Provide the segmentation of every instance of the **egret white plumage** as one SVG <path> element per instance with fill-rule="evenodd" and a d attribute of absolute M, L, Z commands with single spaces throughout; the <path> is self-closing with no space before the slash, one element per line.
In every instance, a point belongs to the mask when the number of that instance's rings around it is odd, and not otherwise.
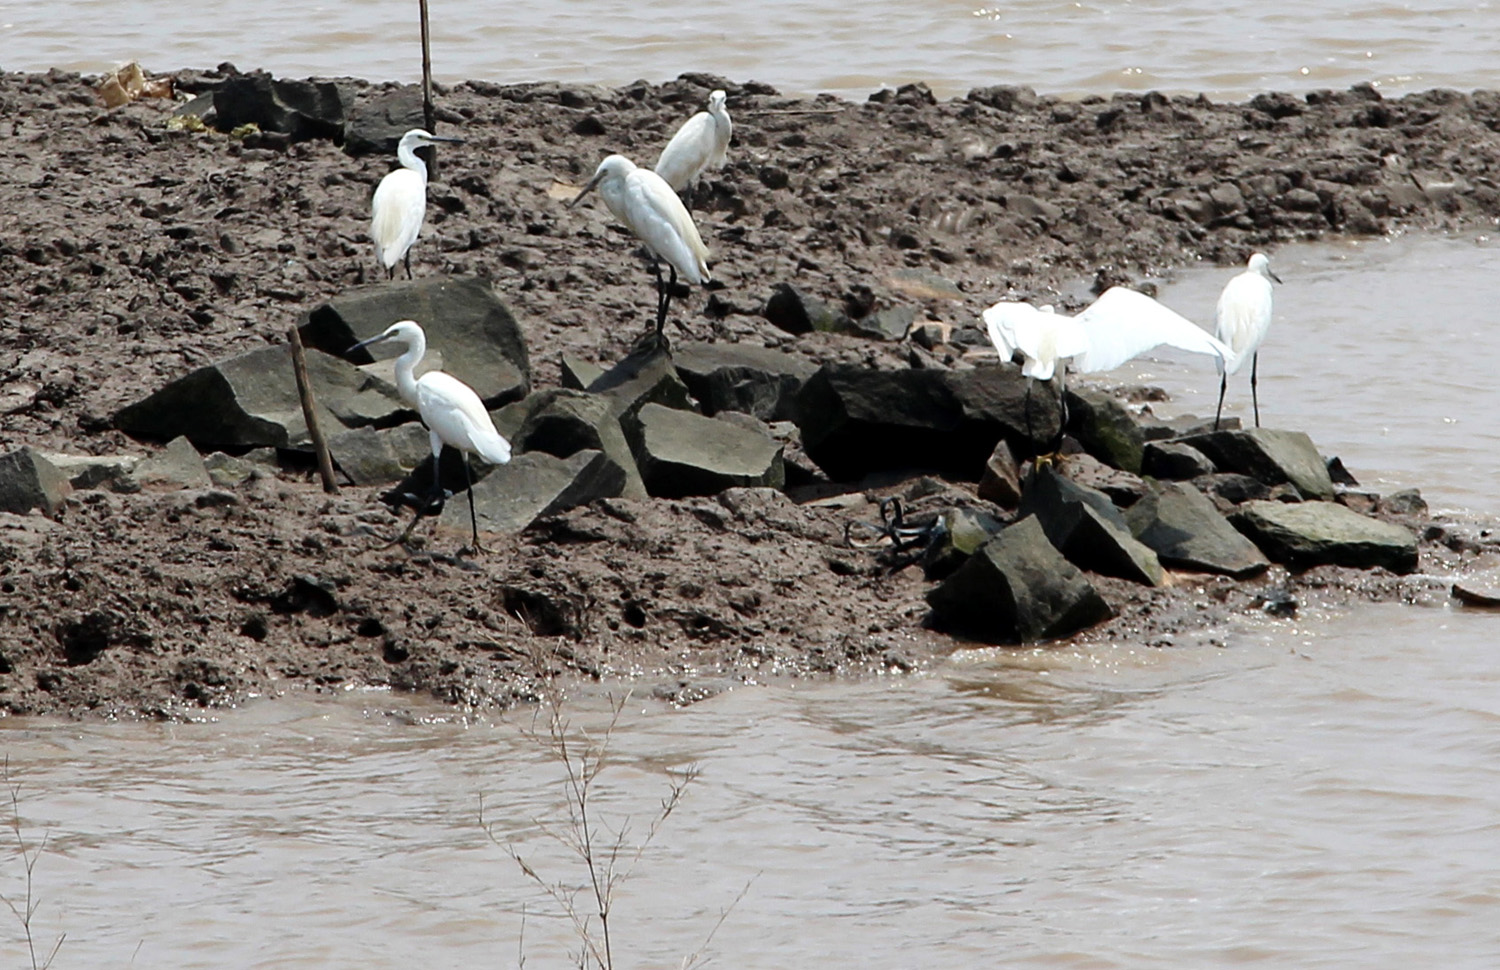
<path fill-rule="evenodd" d="M 1218 339 L 1154 299 L 1125 287 L 1112 287 L 1075 317 L 1056 313 L 1050 305 L 1039 308 L 1024 302 L 1001 301 L 982 312 L 987 334 L 1004 361 L 1009 361 L 1018 350 L 1023 356 L 1022 374 L 1035 380 L 1050 380 L 1060 364 L 1071 358 L 1075 369 L 1083 374 L 1110 370 L 1162 344 L 1193 352 L 1213 355 L 1221 363 L 1234 363 L 1233 350 Z M 1029 383 L 1027 390 L 1028 422 L 1030 389 Z"/>
<path fill-rule="evenodd" d="M 733 125 L 726 107 L 726 93 L 722 90 L 714 90 L 709 97 L 707 109 L 694 114 L 677 131 L 660 154 L 654 169 L 674 190 L 680 193 L 686 189 L 690 200 L 694 183 L 705 170 L 723 168 L 727 159 L 727 149 L 732 136 Z"/>
<path fill-rule="evenodd" d="M 460 451 L 468 485 L 474 550 L 481 552 L 472 492 L 473 485 L 467 455 L 473 453 L 494 464 L 508 463 L 511 457 L 511 446 L 496 428 L 478 394 L 463 381 L 440 371 L 430 371 L 416 379 L 414 369 L 426 354 L 426 338 L 423 329 L 415 321 L 405 320 L 393 324 L 380 334 L 351 347 L 350 352 L 391 340 L 404 342 L 407 348 L 396 361 L 395 370 L 398 390 L 403 400 L 415 407 L 428 430 L 434 469 L 434 490 L 427 502 L 419 506 L 410 524 L 397 541 L 405 543 L 422 515 L 442 497 L 440 458 L 444 443 Z"/>
<path fill-rule="evenodd" d="M 700 284 L 711 279 L 707 261 L 709 253 L 689 213 L 669 184 L 654 171 L 640 168 L 623 155 L 614 154 L 605 158 L 577 196 L 567 204 L 571 208 L 596 187 L 610 212 L 644 244 L 650 254 L 658 295 L 656 337 L 661 342 L 667 311 L 679 274 L 688 282 Z M 659 260 L 666 260 L 671 271 L 670 281 L 663 282 Z"/>
<path fill-rule="evenodd" d="M 421 230 L 425 215 L 428 172 L 426 165 L 415 153 L 415 149 L 440 142 L 461 143 L 460 139 L 436 136 L 421 129 L 412 129 L 404 134 L 398 143 L 397 154 L 402 167 L 387 174 L 378 185 L 373 196 L 370 236 L 375 245 L 377 261 L 385 267 L 388 278 L 393 278 L 396 264 L 404 261 L 408 278 L 412 277 L 409 253 Z"/>
<path fill-rule="evenodd" d="M 1262 253 L 1253 253 L 1249 259 L 1246 270 L 1233 277 L 1225 286 L 1216 305 L 1216 333 L 1218 338 L 1232 349 L 1235 356 L 1233 360 L 1220 363 L 1221 385 L 1214 427 L 1218 430 L 1228 376 L 1237 372 L 1246 357 L 1252 360 L 1251 385 L 1255 425 L 1260 426 L 1257 389 L 1258 349 L 1268 333 L 1272 320 L 1273 300 L 1272 281 L 1282 282 L 1270 269 L 1268 257 Z"/>

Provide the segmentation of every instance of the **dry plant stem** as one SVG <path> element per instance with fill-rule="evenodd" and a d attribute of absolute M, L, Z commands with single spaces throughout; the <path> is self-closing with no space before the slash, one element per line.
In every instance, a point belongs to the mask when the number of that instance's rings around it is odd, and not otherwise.
<path fill-rule="evenodd" d="M 12 812 L 11 827 L 19 854 L 23 862 L 26 886 L 24 903 L 20 906 L 7 896 L 0 896 L 21 924 L 25 934 L 32 970 L 47 970 L 52 964 L 66 937 L 65 933 L 60 935 L 45 959 L 39 963 L 32 927 L 32 921 L 40 905 L 40 899 L 36 897 L 34 890 L 34 868 L 50 837 L 45 834 L 40 843 L 34 846 L 27 846 L 22 829 L 19 808 L 19 797 L 20 785 L 11 779 L 8 756 L 4 760 L 3 773 L 4 781 L 9 791 Z"/>

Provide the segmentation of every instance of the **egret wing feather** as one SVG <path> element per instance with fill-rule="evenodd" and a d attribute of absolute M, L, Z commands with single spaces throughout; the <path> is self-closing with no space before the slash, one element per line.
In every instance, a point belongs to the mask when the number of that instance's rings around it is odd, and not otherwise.
<path fill-rule="evenodd" d="M 676 192 L 685 189 L 713 160 L 717 149 L 716 122 L 708 112 L 697 112 L 678 129 L 661 153 L 654 169 Z M 717 153 L 721 165 L 723 153 L 721 149 Z"/>
<path fill-rule="evenodd" d="M 1083 352 L 1087 349 L 1087 337 L 1073 318 L 1051 312 L 1050 308 L 1039 309 L 1029 304 L 1020 302 L 1000 302 L 982 312 L 987 332 L 1003 359 L 1008 361 L 1018 349 L 1026 359 L 1022 369 L 1024 375 L 1041 380 L 1050 380 L 1059 361 Z"/>
<path fill-rule="evenodd" d="M 624 205 L 630 218 L 623 220 L 650 249 L 670 263 L 686 281 L 697 284 L 702 283 L 710 278 L 707 260 L 709 253 L 688 211 L 666 180 L 651 170 L 637 169 L 626 177 Z"/>
<path fill-rule="evenodd" d="M 426 182 L 420 174 L 402 167 L 385 176 L 375 191 L 372 203 L 371 237 L 376 247 L 377 259 L 388 269 L 393 268 L 404 257 L 419 235 L 425 215 L 426 195 Z"/>
<path fill-rule="evenodd" d="M 1220 368 L 1235 374 L 1244 361 L 1253 357 L 1268 331 L 1271 323 L 1273 294 L 1270 281 L 1258 272 L 1248 271 L 1234 276 L 1225 287 L 1216 306 L 1216 330 L 1218 339 L 1231 347 L 1235 357 Z"/>
<path fill-rule="evenodd" d="M 476 392 L 461 380 L 442 372 L 430 372 L 417 381 L 418 410 L 425 424 L 454 447 L 475 453 L 491 463 L 499 464 L 508 462 L 511 457 L 511 445 L 498 431 Z"/>
<path fill-rule="evenodd" d="M 1080 372 L 1086 373 L 1110 370 L 1163 344 L 1191 352 L 1214 356 L 1221 362 L 1232 362 L 1236 354 L 1228 346 L 1184 317 L 1149 296 L 1124 287 L 1111 287 L 1074 319 L 1086 338 L 1087 350 L 1074 358 L 1074 366 Z"/>

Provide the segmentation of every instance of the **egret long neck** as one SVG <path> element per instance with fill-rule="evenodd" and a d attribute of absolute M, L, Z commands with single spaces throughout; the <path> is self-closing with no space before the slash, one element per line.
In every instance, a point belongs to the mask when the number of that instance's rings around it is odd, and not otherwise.
<path fill-rule="evenodd" d="M 398 391 L 403 400 L 413 407 L 417 406 L 418 399 L 414 370 L 425 354 L 425 336 L 419 333 L 408 336 L 408 348 L 396 361 L 395 372 Z"/>
<path fill-rule="evenodd" d="M 400 163 L 406 168 L 417 172 L 426 183 L 428 176 L 428 171 L 424 162 L 415 153 L 412 145 L 403 140 L 398 146 L 397 152 Z"/>

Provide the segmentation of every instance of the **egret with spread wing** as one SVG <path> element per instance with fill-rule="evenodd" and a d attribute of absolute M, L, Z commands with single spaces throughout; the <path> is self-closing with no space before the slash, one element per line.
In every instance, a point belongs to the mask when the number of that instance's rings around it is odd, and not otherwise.
<path fill-rule="evenodd" d="M 481 552 L 472 492 L 473 482 L 466 455 L 473 453 L 494 464 L 508 463 L 511 457 L 511 446 L 496 428 L 478 394 L 463 381 L 440 371 L 430 371 L 416 379 L 413 371 L 425 354 L 426 340 L 424 330 L 414 320 L 396 322 L 380 334 L 350 348 L 350 352 L 390 340 L 404 342 L 407 348 L 396 361 L 395 370 L 398 390 L 403 400 L 416 407 L 423 422 L 428 428 L 434 468 L 434 490 L 427 502 L 419 504 L 416 514 L 397 542 L 405 543 L 422 515 L 442 497 L 440 458 L 444 443 L 460 451 L 468 484 L 474 551 Z"/>

